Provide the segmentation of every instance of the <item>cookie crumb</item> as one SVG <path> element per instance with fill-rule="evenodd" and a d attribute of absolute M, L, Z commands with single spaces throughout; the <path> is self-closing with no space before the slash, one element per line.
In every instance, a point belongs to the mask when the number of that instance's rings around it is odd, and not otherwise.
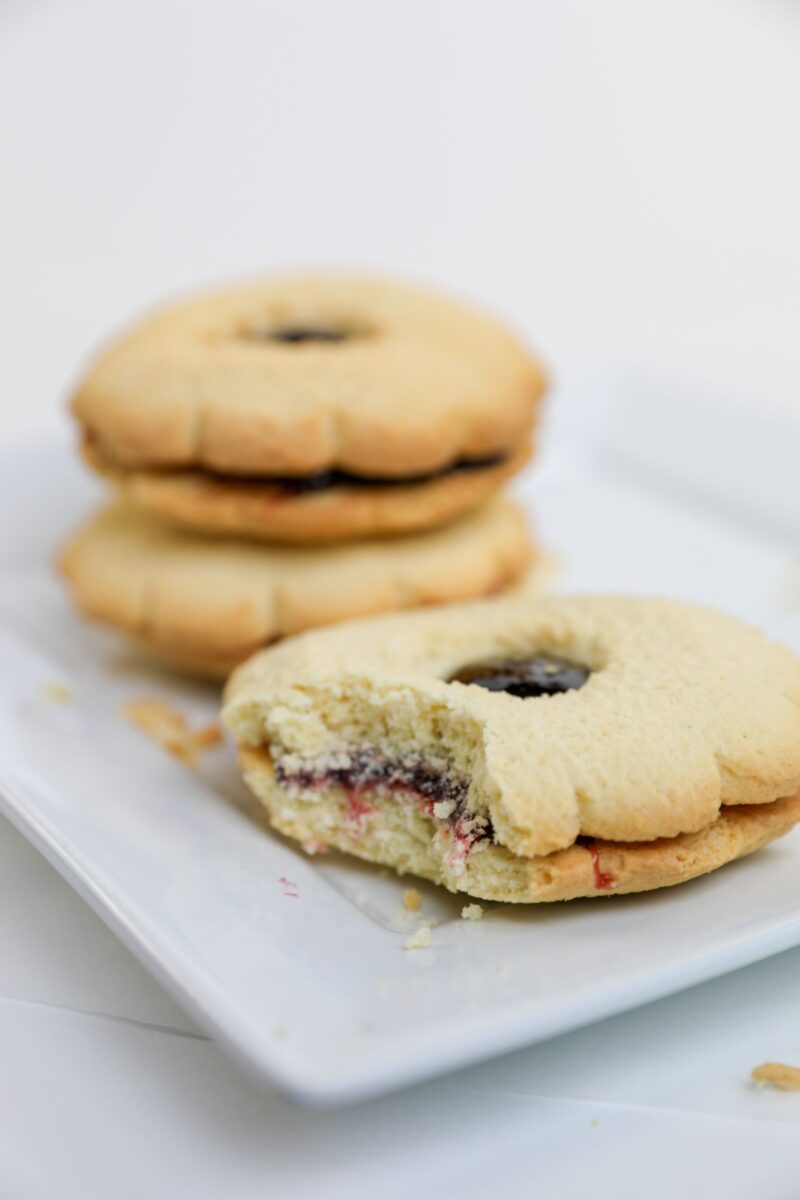
<path fill-rule="evenodd" d="M 191 729 L 182 713 L 162 701 L 150 699 L 140 699 L 127 702 L 122 709 L 123 715 L 136 727 L 189 767 L 195 767 L 202 752 L 218 745 L 222 740 L 222 730 L 216 722 L 195 730 Z"/>
<path fill-rule="evenodd" d="M 484 908 L 480 904 L 474 903 L 463 907 L 461 911 L 461 918 L 470 921 L 477 921 L 482 919 L 484 915 Z"/>
<path fill-rule="evenodd" d="M 422 901 L 422 897 L 417 890 L 412 888 L 404 891 L 402 901 L 404 909 L 411 911 L 415 911 L 420 909 Z"/>
<path fill-rule="evenodd" d="M 430 947 L 432 939 L 430 926 L 424 925 L 419 927 L 415 933 L 408 937 L 404 943 L 404 950 L 410 950 L 424 949 Z"/>
<path fill-rule="evenodd" d="M 42 693 L 44 697 L 57 703 L 67 703 L 72 700 L 73 695 L 72 690 L 65 685 L 56 681 L 47 681 L 42 688 Z"/>
<path fill-rule="evenodd" d="M 274 1035 L 277 1040 L 285 1041 L 289 1036 L 289 1032 L 286 1026 L 279 1025 L 274 1028 Z"/>
<path fill-rule="evenodd" d="M 600 1123 L 598 1119 L 592 1119 L 590 1123 L 590 1127 L 594 1128 L 598 1127 Z"/>
<path fill-rule="evenodd" d="M 774 1062 L 767 1062 L 753 1069 L 751 1076 L 754 1081 L 761 1084 L 765 1084 L 784 1091 L 800 1091 L 800 1067 Z"/>
<path fill-rule="evenodd" d="M 302 842 L 302 847 L 306 853 L 311 856 L 324 854 L 329 851 L 329 847 L 324 841 L 312 838 Z"/>

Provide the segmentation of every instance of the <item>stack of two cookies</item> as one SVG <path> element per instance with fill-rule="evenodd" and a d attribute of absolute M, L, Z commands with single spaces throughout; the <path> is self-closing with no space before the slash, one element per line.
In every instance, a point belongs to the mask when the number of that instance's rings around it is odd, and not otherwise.
<path fill-rule="evenodd" d="M 71 540 L 61 555 L 62 568 L 80 610 L 133 636 L 167 662 L 218 679 L 259 648 L 285 635 L 356 616 L 475 597 L 503 590 L 521 578 L 533 555 L 521 511 L 497 489 L 526 463 L 544 380 L 540 366 L 509 332 L 483 316 L 423 291 L 374 281 L 328 277 L 277 281 L 195 299 L 156 315 L 115 343 L 94 364 L 78 391 L 73 408 L 83 428 L 83 456 L 115 487 L 119 497 Z"/>

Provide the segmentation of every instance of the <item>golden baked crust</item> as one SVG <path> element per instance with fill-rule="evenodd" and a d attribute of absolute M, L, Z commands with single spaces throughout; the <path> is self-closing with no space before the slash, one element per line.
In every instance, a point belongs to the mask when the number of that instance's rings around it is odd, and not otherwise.
<path fill-rule="evenodd" d="M 242 769 L 251 792 L 276 829 L 304 845 L 322 843 L 372 862 L 386 865 L 480 899 L 520 903 L 545 902 L 640 892 L 680 884 L 749 854 L 789 831 L 800 819 L 800 793 L 766 804 L 726 808 L 706 827 L 696 832 L 646 842 L 626 843 L 599 840 L 527 859 L 495 844 L 482 844 L 462 864 L 449 857 L 445 832 L 432 830 L 436 820 L 422 814 L 414 803 L 405 803 L 390 795 L 370 792 L 357 819 L 349 812 L 347 795 L 340 789 L 329 789 L 301 800 L 277 784 L 270 756 L 263 748 L 241 748 Z"/>
<path fill-rule="evenodd" d="M 463 458 L 477 458 L 515 448 L 529 434 L 545 384 L 542 367 L 506 328 L 474 310 L 423 289 L 377 279 L 334 276 L 280 278 L 186 300 L 150 317 L 107 348 L 93 363 L 73 398 L 74 412 L 105 458 L 123 466 L 197 466 L 233 474 L 306 475 L 330 469 L 392 477 L 435 471 Z M 341 341 L 280 341 L 275 336 L 305 326 L 348 333 Z"/>
<path fill-rule="evenodd" d="M 440 526 L 472 509 L 492 495 L 504 481 L 521 470 L 531 455 L 526 445 L 493 466 L 451 472 L 423 482 L 379 486 L 341 484 L 321 491 L 290 494 L 280 484 L 222 478 L 203 471 L 176 471 L 135 468 L 123 469 L 110 465 L 90 443 L 84 442 L 81 453 L 93 468 L 111 481 L 128 500 L 182 525 L 211 533 L 245 536 L 276 542 L 327 542 L 381 535 L 395 535 Z"/>
<path fill-rule="evenodd" d="M 724 805 L 767 803 L 800 790 L 800 661 L 795 654 L 728 615 L 691 604 L 640 597 L 600 596 L 511 596 L 483 602 L 375 619 L 307 635 L 259 654 L 237 671 L 228 685 L 224 719 L 241 745 L 266 745 L 286 775 L 324 777 L 332 764 L 348 766 L 366 753 L 372 762 L 420 764 L 457 785 L 468 813 L 491 825 L 493 840 L 517 856 L 532 858 L 570 847 L 582 836 L 618 842 L 647 841 L 696 832 L 713 823 Z M 491 656 L 559 654 L 592 669 L 587 682 L 575 691 L 529 699 L 448 680 L 465 665 Z"/>
<path fill-rule="evenodd" d="M 64 547 L 59 563 L 79 610 L 137 638 L 169 662 L 218 679 L 255 650 L 285 635 L 360 615 L 484 594 L 513 583 L 530 562 L 531 547 L 522 511 L 512 502 L 498 497 L 449 526 L 417 535 L 325 547 L 282 547 L 205 536 L 169 525 L 123 501 L 105 508 Z"/>

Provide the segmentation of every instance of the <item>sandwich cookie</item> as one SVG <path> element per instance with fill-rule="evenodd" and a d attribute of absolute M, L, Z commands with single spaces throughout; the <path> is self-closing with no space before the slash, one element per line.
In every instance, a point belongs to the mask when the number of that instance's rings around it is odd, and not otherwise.
<path fill-rule="evenodd" d="M 478 505 L 528 460 L 531 436 L 545 383 L 541 365 L 510 331 L 485 315 L 425 290 L 374 279 L 330 277 L 282 279 L 198 297 L 156 314 L 115 342 L 94 362 L 74 396 L 73 409 L 83 429 L 83 453 L 89 463 L 137 503 L 189 527 L 271 540 L 318 541 L 398 533 L 439 525 Z"/>
<path fill-rule="evenodd" d="M 324 844 L 485 899 L 532 902 L 637 892 L 684 882 L 757 849 L 800 821 L 800 659 L 732 617 L 694 605 L 646 598 L 518 596 L 364 621 L 303 636 L 255 656 L 228 681 L 223 718 L 238 741 L 245 778 L 276 829 L 310 847 Z"/>

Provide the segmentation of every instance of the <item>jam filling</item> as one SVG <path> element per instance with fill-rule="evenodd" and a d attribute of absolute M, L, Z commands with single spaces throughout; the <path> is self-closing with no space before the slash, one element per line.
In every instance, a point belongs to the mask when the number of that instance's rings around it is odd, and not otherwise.
<path fill-rule="evenodd" d="M 594 882 L 596 890 L 613 890 L 617 885 L 617 881 L 613 875 L 602 870 L 600 862 L 599 853 L 593 842 L 582 842 L 581 843 L 591 856 L 594 878 Z"/>
<path fill-rule="evenodd" d="M 462 871 L 471 851 L 480 844 L 495 841 L 490 818 L 471 813 L 467 805 L 468 785 L 464 780 L 420 763 L 402 763 L 389 761 L 377 754 L 364 752 L 350 757 L 348 766 L 325 769 L 301 769 L 286 771 L 279 762 L 274 771 L 279 786 L 311 791 L 331 787 L 343 789 L 346 799 L 346 821 L 351 833 L 357 837 L 363 833 L 375 807 L 370 801 L 370 790 L 379 787 L 417 804 L 422 815 L 436 820 L 450 831 L 450 844 L 446 859 L 448 867 L 457 875 Z M 610 872 L 603 870 L 598 850 L 593 840 L 580 836 L 576 842 L 590 854 L 596 891 L 612 891 L 619 882 Z"/>
<path fill-rule="evenodd" d="M 467 806 L 468 785 L 465 781 L 439 770 L 417 763 L 406 764 L 389 761 L 377 755 L 363 753 L 351 756 L 349 766 L 320 770 L 299 770 L 286 772 L 279 763 L 275 769 L 276 779 L 281 786 L 309 790 L 335 786 L 344 790 L 347 800 L 347 823 L 356 835 L 360 834 L 374 809 L 369 800 L 369 790 L 379 787 L 416 802 L 421 813 L 425 816 L 439 821 L 449 827 L 452 842 L 447 858 L 448 866 L 457 871 L 462 868 L 471 850 L 479 843 L 494 840 L 490 818 L 471 814 Z"/>
<path fill-rule="evenodd" d="M 554 695 L 581 688 L 592 672 L 583 665 L 554 655 L 542 654 L 523 658 L 505 657 L 492 658 L 465 665 L 448 680 L 481 687 L 491 691 L 502 691 L 520 698 L 531 698 Z"/>
<path fill-rule="evenodd" d="M 479 457 L 460 459 L 437 470 L 397 477 L 384 477 L 353 474 L 343 470 L 335 469 L 317 472 L 306 476 L 251 475 L 217 471 L 204 467 L 149 467 L 150 470 L 177 473 L 193 473 L 201 469 L 203 475 L 220 482 L 240 487 L 263 488 L 267 486 L 274 488 L 276 499 L 291 498 L 307 493 L 313 493 L 340 487 L 387 488 L 428 483 L 453 475 L 486 470 L 502 465 L 509 456 L 505 451 Z M 119 466 L 112 455 L 88 432 L 86 437 L 87 447 L 111 466 Z"/>
<path fill-rule="evenodd" d="M 362 787 L 349 787 L 344 789 L 347 799 L 347 823 L 355 833 L 359 834 L 363 831 L 366 820 L 374 811 L 374 807 L 362 797 Z"/>
<path fill-rule="evenodd" d="M 390 488 L 398 486 L 421 484 L 451 475 L 487 469 L 503 464 L 506 454 L 496 454 L 477 458 L 459 460 L 437 471 L 392 478 L 358 475 L 336 469 L 318 472 L 308 476 L 297 477 L 285 476 L 260 476 L 234 475 L 203 469 L 204 474 L 218 480 L 240 486 L 262 487 L 266 485 L 274 486 L 281 498 L 289 498 L 308 493 L 315 493 L 338 487 Z"/>
<path fill-rule="evenodd" d="M 320 343 L 337 343 L 348 339 L 351 335 L 349 331 L 325 327 L 305 326 L 289 326 L 273 330 L 264 331 L 260 336 L 266 340 L 295 345 L 311 342 Z"/>

